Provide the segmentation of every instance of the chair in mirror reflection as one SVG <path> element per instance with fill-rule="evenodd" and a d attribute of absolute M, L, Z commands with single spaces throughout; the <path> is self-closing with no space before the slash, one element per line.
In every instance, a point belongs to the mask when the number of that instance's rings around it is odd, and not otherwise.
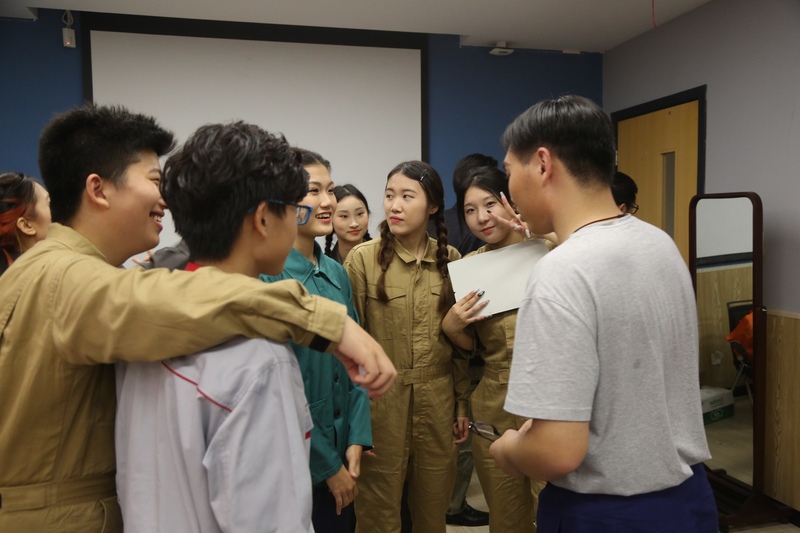
<path fill-rule="evenodd" d="M 733 363 L 737 373 L 731 386 L 731 391 L 736 394 L 738 384 L 743 380 L 751 405 L 753 401 L 753 397 L 751 387 L 754 371 L 753 357 L 754 353 L 753 346 L 753 300 L 743 300 L 741 301 L 728 302 L 727 306 L 730 331 L 726 338 L 730 345 L 733 358 Z"/>

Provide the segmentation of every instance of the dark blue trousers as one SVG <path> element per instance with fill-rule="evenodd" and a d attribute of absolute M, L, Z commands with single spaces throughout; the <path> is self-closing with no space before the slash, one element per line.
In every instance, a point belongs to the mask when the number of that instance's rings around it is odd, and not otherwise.
<path fill-rule="evenodd" d="M 718 533 L 718 517 L 714 497 L 702 464 L 692 466 L 694 474 L 680 485 L 659 491 L 631 496 L 621 496 L 597 494 L 582 494 L 563 489 L 548 483 L 540 494 L 537 522 L 537 533 Z"/>

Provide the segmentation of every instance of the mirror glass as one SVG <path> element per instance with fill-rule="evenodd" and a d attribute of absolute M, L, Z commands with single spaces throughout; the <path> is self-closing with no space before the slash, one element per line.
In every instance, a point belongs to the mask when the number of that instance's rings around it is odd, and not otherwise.
<path fill-rule="evenodd" d="M 712 470 L 722 469 L 730 476 L 752 486 L 753 480 L 753 366 L 745 353 L 726 338 L 743 317 L 752 309 L 753 291 L 753 233 L 754 229 L 753 204 L 748 197 L 729 198 L 702 198 L 697 202 L 695 235 L 696 241 L 696 289 L 699 331 L 700 383 L 703 388 L 705 428 L 712 459 L 705 464 Z"/>

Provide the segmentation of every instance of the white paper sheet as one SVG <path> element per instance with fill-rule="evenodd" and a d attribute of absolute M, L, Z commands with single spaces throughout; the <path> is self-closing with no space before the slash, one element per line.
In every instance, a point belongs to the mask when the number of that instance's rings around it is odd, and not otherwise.
<path fill-rule="evenodd" d="M 533 239 L 518 244 L 487 252 L 453 262 L 448 265 L 451 280 L 457 302 L 472 290 L 479 289 L 485 291 L 480 301 L 490 300 L 489 304 L 481 311 L 480 315 L 492 315 L 519 307 L 533 266 L 549 251 L 543 239 Z"/>

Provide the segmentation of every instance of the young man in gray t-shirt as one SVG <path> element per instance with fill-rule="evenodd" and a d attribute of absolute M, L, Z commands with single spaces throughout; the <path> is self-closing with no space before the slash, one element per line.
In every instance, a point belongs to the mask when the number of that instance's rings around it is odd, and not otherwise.
<path fill-rule="evenodd" d="M 697 326 L 694 297 L 689 274 L 672 240 L 659 229 L 620 212 L 609 190 L 615 163 L 613 128 L 609 116 L 586 98 L 571 96 L 540 102 L 521 115 L 507 128 L 504 138 L 512 198 L 532 233 L 555 233 L 560 246 L 536 264 L 519 311 L 513 363 L 505 409 L 532 419 L 519 431 L 508 431 L 490 449 L 499 466 L 508 474 L 549 480 L 548 486 L 540 495 L 538 532 L 616 532 L 622 523 L 628 531 L 717 532 L 716 506 L 701 463 L 709 456 L 703 427 L 698 377 Z"/>

